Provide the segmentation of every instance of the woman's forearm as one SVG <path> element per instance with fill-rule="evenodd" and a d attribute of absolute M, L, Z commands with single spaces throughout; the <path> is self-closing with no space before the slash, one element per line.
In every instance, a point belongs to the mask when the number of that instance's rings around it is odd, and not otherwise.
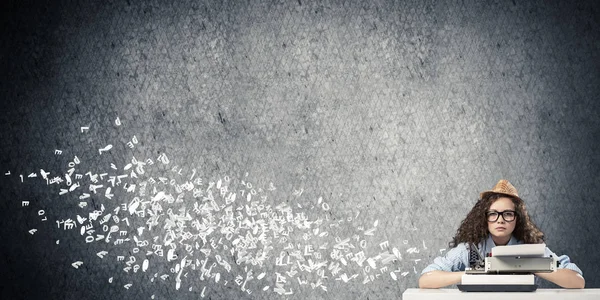
<path fill-rule="evenodd" d="M 439 288 L 460 283 L 464 272 L 431 271 L 422 275 L 419 279 L 419 288 Z M 552 282 L 564 288 L 585 288 L 585 279 L 578 273 L 568 269 L 561 269 L 551 273 L 535 273 L 535 275 Z"/>
<path fill-rule="evenodd" d="M 552 282 L 564 288 L 577 288 L 581 289 L 585 287 L 585 281 L 583 277 L 578 273 L 569 269 L 559 269 L 554 272 L 550 273 L 535 273 L 535 275 Z"/>
<path fill-rule="evenodd" d="M 436 270 L 434 271 L 428 272 L 422 275 L 419 279 L 419 288 L 439 288 L 454 284 L 461 283 L 462 275 L 466 272 L 449 272 Z"/>

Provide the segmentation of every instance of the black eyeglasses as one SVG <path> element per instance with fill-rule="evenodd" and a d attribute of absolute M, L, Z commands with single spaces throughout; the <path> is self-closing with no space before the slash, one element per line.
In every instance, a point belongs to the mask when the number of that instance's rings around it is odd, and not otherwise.
<path fill-rule="evenodd" d="M 489 222 L 496 222 L 499 218 L 501 214 L 505 222 L 511 222 L 515 220 L 516 215 L 516 211 L 512 210 L 507 210 L 500 212 L 494 211 L 490 211 L 486 212 L 487 220 Z"/>

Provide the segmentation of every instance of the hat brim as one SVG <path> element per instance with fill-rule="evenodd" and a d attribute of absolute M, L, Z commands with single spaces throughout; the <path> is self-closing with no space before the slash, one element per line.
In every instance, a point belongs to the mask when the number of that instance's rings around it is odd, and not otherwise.
<path fill-rule="evenodd" d="M 486 191 L 481 193 L 480 194 L 480 199 L 482 199 L 492 194 L 498 194 L 503 195 L 523 201 L 520 197 L 513 194 L 504 193 L 500 192 L 492 191 Z"/>

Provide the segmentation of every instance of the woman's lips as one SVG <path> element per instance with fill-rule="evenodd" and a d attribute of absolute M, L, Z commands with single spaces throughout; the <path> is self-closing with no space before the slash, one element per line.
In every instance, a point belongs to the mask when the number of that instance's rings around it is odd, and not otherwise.
<path fill-rule="evenodd" d="M 497 227 L 496 230 L 501 231 L 507 230 L 505 229 L 507 228 L 502 227 Z"/>

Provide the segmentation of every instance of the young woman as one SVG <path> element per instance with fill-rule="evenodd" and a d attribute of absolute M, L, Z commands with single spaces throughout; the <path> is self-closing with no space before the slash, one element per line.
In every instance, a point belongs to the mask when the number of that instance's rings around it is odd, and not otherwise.
<path fill-rule="evenodd" d="M 426 267 L 422 272 L 419 281 L 419 288 L 437 288 L 460 283 L 465 270 L 469 265 L 469 245 L 474 245 L 482 257 L 491 252 L 492 248 L 498 245 L 532 244 L 543 243 L 543 234 L 530 219 L 523 201 L 518 195 L 516 188 L 506 180 L 500 180 L 492 190 L 481 193 L 478 201 L 462 222 L 453 239 L 449 244 L 451 249 L 442 257 L 435 258 L 433 263 Z M 584 288 L 585 282 L 581 271 L 565 254 L 556 258 L 560 263 L 557 271 L 550 273 L 535 273 L 535 275 L 565 288 Z M 556 255 L 546 247 L 544 256 Z"/>

